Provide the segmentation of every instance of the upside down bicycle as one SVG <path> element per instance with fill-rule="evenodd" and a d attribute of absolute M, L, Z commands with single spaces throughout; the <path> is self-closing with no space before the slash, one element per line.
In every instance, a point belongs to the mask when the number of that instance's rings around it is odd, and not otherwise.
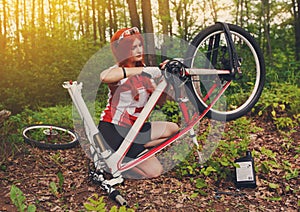
<path fill-rule="evenodd" d="M 180 59 L 170 59 L 165 68 L 155 90 L 152 94 L 137 120 L 133 125 L 118 150 L 114 152 L 108 148 L 99 131 L 82 96 L 83 83 L 75 81 L 64 82 L 63 87 L 67 89 L 82 121 L 84 132 L 88 141 L 86 148 L 90 153 L 95 170 L 90 172 L 91 177 L 108 193 L 111 198 L 122 205 L 127 205 L 126 201 L 114 187 L 115 185 L 124 182 L 123 173 L 165 149 L 184 136 L 188 135 L 193 144 L 199 147 L 195 130 L 195 125 L 205 117 L 213 120 L 228 121 L 236 119 L 247 114 L 258 101 L 263 89 L 265 80 L 265 67 L 262 53 L 254 38 L 246 31 L 238 26 L 219 22 L 200 32 L 191 42 L 184 57 Z M 124 160 L 128 150 L 134 142 L 134 139 L 165 90 L 170 85 L 174 92 L 173 98 L 177 103 L 181 111 L 184 122 L 180 131 L 170 137 L 159 145 L 147 150 L 136 158 L 129 160 Z M 203 162 L 208 158 L 203 154 L 199 153 L 199 160 Z M 110 179 L 106 179 L 106 172 L 111 175 Z M 221 97 L 226 96 L 226 101 Z"/>

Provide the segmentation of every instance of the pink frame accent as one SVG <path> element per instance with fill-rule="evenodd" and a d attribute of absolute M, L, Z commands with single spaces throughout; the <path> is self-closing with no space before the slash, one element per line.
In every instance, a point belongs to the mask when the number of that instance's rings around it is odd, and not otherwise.
<path fill-rule="evenodd" d="M 129 150 L 131 145 L 127 148 L 124 155 L 121 158 L 118 162 L 118 170 L 122 172 L 130 169 L 134 167 L 140 163 L 155 155 L 157 153 L 174 142 L 179 138 L 191 130 L 192 127 L 201 120 L 217 101 L 229 86 L 231 82 L 232 81 L 228 81 L 223 87 L 216 97 L 213 100 L 209 106 L 200 114 L 196 114 L 193 118 L 193 119 L 186 128 L 185 128 L 167 140 L 161 144 L 159 146 L 155 147 L 148 152 L 138 158 L 123 165 L 121 164 L 126 154 Z M 213 85 L 213 89 L 217 88 Z M 131 144 L 134 142 L 132 140 Z"/>

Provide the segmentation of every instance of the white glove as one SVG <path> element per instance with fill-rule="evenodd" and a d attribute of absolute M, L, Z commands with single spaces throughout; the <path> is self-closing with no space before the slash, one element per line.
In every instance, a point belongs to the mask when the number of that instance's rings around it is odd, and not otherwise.
<path fill-rule="evenodd" d="M 161 77 L 162 74 L 160 69 L 158 68 L 160 67 L 144 67 L 142 72 L 141 75 L 146 76 L 153 79 Z"/>

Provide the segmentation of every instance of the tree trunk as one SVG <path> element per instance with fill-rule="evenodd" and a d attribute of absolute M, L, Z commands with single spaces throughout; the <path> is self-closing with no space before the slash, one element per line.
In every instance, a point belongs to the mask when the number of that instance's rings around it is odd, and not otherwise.
<path fill-rule="evenodd" d="M 211 15 L 213 19 L 214 22 L 217 22 L 218 20 L 218 12 L 217 5 L 217 1 L 213 0 L 211 0 L 209 1 L 210 5 Z"/>
<path fill-rule="evenodd" d="M 142 12 L 143 24 L 143 28 L 145 35 L 145 47 L 146 59 L 147 65 L 154 66 L 156 66 L 157 65 L 155 52 L 155 44 L 154 40 L 152 16 L 151 8 L 151 4 L 150 0 L 142 0 Z"/>
<path fill-rule="evenodd" d="M 35 0 L 32 0 L 31 15 L 31 25 L 32 29 L 35 29 Z"/>
<path fill-rule="evenodd" d="M 179 30 L 182 26 L 182 19 L 181 21 L 182 17 L 182 7 L 180 2 L 177 6 L 176 2 L 173 3 L 175 7 L 175 11 L 176 15 L 175 18 L 176 16 L 176 20 L 178 24 L 178 25 Z"/>
<path fill-rule="evenodd" d="M 54 23 L 53 19 L 52 10 L 52 6 L 50 0 L 48 0 L 48 4 L 49 16 L 49 22 L 48 20 L 49 24 L 48 22 L 49 28 L 49 30 L 52 37 L 53 34 Z M 25 1 L 27 0 L 23 0 Z"/>
<path fill-rule="evenodd" d="M 96 11 L 95 4 L 95 0 L 92 0 L 92 14 L 93 30 L 93 37 L 94 43 L 96 46 L 97 36 L 97 29 L 96 25 L 97 27 L 96 20 Z"/>
<path fill-rule="evenodd" d="M 36 0 L 32 0 L 31 11 L 31 27 L 29 35 L 30 39 L 31 47 L 33 50 L 36 46 L 36 27 L 35 22 L 36 6 Z M 34 60 L 35 60 L 35 58 L 31 58 Z M 32 57 L 34 57 L 33 55 Z"/>
<path fill-rule="evenodd" d="M 23 3 L 23 23 L 25 27 L 27 24 L 27 12 L 25 11 L 27 11 L 26 7 L 27 8 L 26 2 L 28 1 L 26 0 L 24 0 Z"/>
<path fill-rule="evenodd" d="M 172 28 L 170 12 L 169 1 L 167 0 L 158 0 L 159 8 L 159 14 L 161 22 L 162 27 L 162 31 L 163 35 L 171 35 L 172 33 Z"/>
<path fill-rule="evenodd" d="M 20 36 L 19 32 L 20 34 L 19 25 L 19 0 L 16 0 L 15 9 L 15 18 L 16 34 L 16 42 L 17 46 L 19 46 L 20 40 Z"/>
<path fill-rule="evenodd" d="M 39 35 L 41 36 L 45 36 L 47 34 L 46 29 L 47 31 L 45 24 L 45 17 L 44 4 L 44 0 L 40 0 L 39 3 Z"/>
<path fill-rule="evenodd" d="M 79 16 L 79 22 L 78 31 L 78 35 L 80 35 L 80 31 L 83 36 L 84 34 L 84 27 L 82 13 L 82 9 L 81 2 L 80 0 L 76 1 L 78 2 Z"/>
<path fill-rule="evenodd" d="M 239 24 L 242 28 L 243 27 L 243 23 L 244 11 L 245 10 L 244 7 L 244 0 L 239 1 L 241 2 L 240 5 L 240 11 Z"/>
<path fill-rule="evenodd" d="M 113 25 L 112 26 L 115 33 L 118 29 L 118 21 L 116 5 L 115 0 L 112 0 L 112 8 L 113 12 L 112 10 L 113 14 L 112 12 L 113 16 L 113 23 L 112 21 Z"/>
<path fill-rule="evenodd" d="M 134 0 L 127 0 L 128 7 L 129 9 L 130 19 L 131 21 L 131 25 L 137 27 L 141 30 L 141 25 L 140 18 L 137 11 L 136 1 Z"/>
<path fill-rule="evenodd" d="M 300 61 L 300 0 L 293 0 L 293 9 L 294 17 L 295 35 L 295 57 L 296 61 Z"/>
<path fill-rule="evenodd" d="M 161 60 L 163 61 L 167 59 L 168 49 L 169 48 L 167 43 L 166 42 L 168 38 L 168 37 L 172 35 L 172 26 L 171 21 L 169 1 L 167 0 L 158 0 L 159 8 L 159 16 L 162 27 L 163 41 L 163 43 L 161 47 L 161 56 L 162 54 Z"/>
<path fill-rule="evenodd" d="M 113 35 L 113 18 L 112 9 L 111 5 L 112 7 L 112 1 L 114 0 L 108 0 L 107 8 L 109 13 L 109 33 L 111 38 Z"/>
<path fill-rule="evenodd" d="M 106 37 L 105 33 L 106 29 L 106 21 L 105 13 L 106 5 L 106 1 L 98 0 L 98 7 L 97 5 L 98 11 L 98 28 L 99 34 L 100 46 L 104 45 L 106 42 Z"/>
<path fill-rule="evenodd" d="M 7 10 L 6 0 L 3 0 L 3 41 L 2 45 L 3 49 L 5 49 L 7 40 L 7 13 L 6 8 Z"/>
<path fill-rule="evenodd" d="M 269 0 L 262 0 L 262 13 L 264 14 L 263 17 L 264 21 L 263 22 L 264 29 L 265 39 L 267 54 L 269 58 L 271 63 L 272 63 L 272 50 L 271 46 L 270 31 L 270 5 Z"/>
<path fill-rule="evenodd" d="M 90 24 L 89 19 L 89 0 L 86 0 L 85 8 L 86 6 L 85 15 L 85 21 L 84 19 L 85 25 L 85 33 L 87 36 L 88 38 L 90 34 L 89 27 Z"/>

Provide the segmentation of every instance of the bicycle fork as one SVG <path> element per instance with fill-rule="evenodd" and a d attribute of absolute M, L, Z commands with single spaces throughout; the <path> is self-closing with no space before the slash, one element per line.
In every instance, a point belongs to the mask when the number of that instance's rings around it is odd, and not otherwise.
<path fill-rule="evenodd" d="M 126 200 L 121 196 L 119 191 L 113 188 L 114 185 L 122 183 L 124 179 L 123 179 L 121 175 L 117 177 L 110 180 L 106 180 L 104 176 L 104 170 L 108 168 L 107 163 L 106 165 L 105 159 L 111 155 L 111 151 L 106 148 L 100 134 L 98 129 L 95 124 L 83 99 L 81 94 L 82 84 L 83 83 L 79 83 L 70 81 L 63 83 L 63 87 L 67 89 L 78 112 L 84 124 L 86 135 L 90 143 L 90 150 L 96 171 L 90 171 L 90 176 L 94 182 L 97 182 L 103 190 L 107 192 L 110 198 L 117 202 L 121 205 L 127 205 Z"/>

